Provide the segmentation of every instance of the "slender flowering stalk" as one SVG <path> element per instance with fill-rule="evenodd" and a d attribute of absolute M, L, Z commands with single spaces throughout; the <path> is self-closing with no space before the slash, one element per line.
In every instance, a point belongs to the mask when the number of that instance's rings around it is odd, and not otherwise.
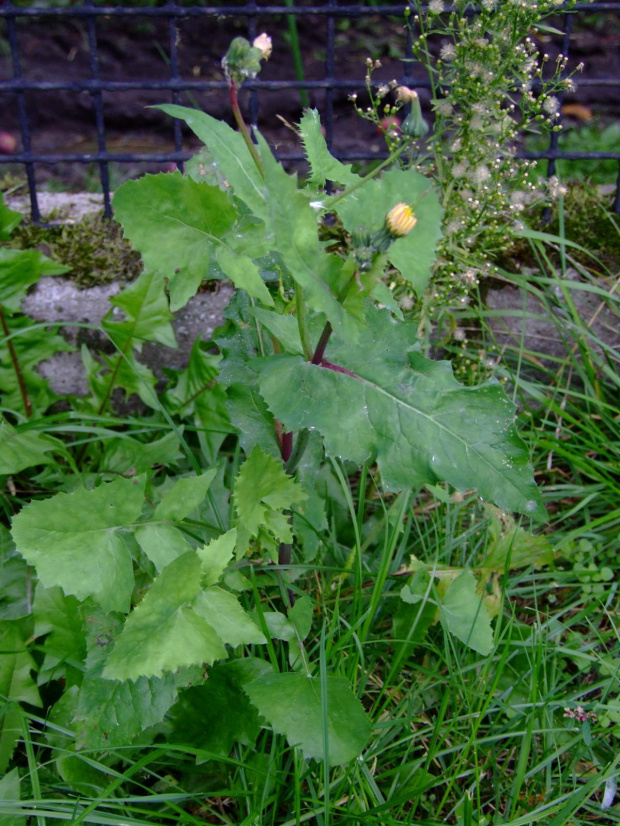
<path fill-rule="evenodd" d="M 245 38 L 239 37 L 233 40 L 225 56 L 222 60 L 222 67 L 229 84 L 230 102 L 234 118 L 251 155 L 260 173 L 264 174 L 263 164 L 245 123 L 238 103 L 238 87 L 248 78 L 255 78 L 261 67 L 261 60 L 267 60 L 272 52 L 272 40 L 264 31 L 250 44 Z"/>
<path fill-rule="evenodd" d="M 229 91 L 231 107 L 235 121 L 257 168 L 262 176 L 264 172 L 263 162 L 259 155 L 255 145 L 252 140 L 239 106 L 237 92 L 237 86 L 233 80 L 229 78 Z"/>

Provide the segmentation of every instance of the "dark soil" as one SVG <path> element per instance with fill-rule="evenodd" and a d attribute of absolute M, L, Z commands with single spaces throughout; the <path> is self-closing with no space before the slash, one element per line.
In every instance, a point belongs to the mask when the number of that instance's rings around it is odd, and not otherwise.
<path fill-rule="evenodd" d="M 334 151 L 369 156 L 384 149 L 382 138 L 371 125 L 357 116 L 347 96 L 353 91 L 364 92 L 365 58 L 381 59 L 382 66 L 372 77 L 378 82 L 407 77 L 410 86 L 426 79 L 423 67 L 400 60 L 407 46 L 402 22 L 373 14 L 370 8 L 368 18 L 335 21 L 334 78 L 352 81 L 354 87 L 332 91 Z M 582 60 L 587 64 L 576 91 L 564 103 L 578 103 L 606 121 L 620 117 L 620 86 L 595 85 L 602 78 L 620 78 L 620 4 L 616 13 L 576 15 L 569 68 Z M 166 80 L 169 76 L 169 30 L 167 20 L 99 18 L 97 24 L 99 70 L 102 80 Z M 87 25 L 83 20 L 52 19 L 18 20 L 22 72 L 25 79 L 83 81 L 92 77 Z M 34 152 L 92 152 L 98 149 L 93 100 L 88 92 L 77 89 L 28 92 L 25 98 L 32 131 Z M 141 89 L 127 92 L 102 92 L 107 150 L 116 153 L 162 153 L 173 149 L 171 118 L 146 106 L 169 101 L 171 92 Z M 220 61 L 232 37 L 247 34 L 247 20 L 238 17 L 179 20 L 177 37 L 180 75 L 189 79 L 222 80 Z M 274 147 L 284 153 L 300 151 L 296 136 L 277 117 L 294 124 L 303 110 L 298 89 L 259 92 L 258 125 Z M 305 77 L 312 81 L 326 78 L 327 19 L 319 15 L 298 18 Z M 262 72 L 261 80 L 295 80 L 286 19 L 257 16 L 256 32 L 267 30 L 274 39 L 274 54 Z M 37 164 L 37 179 L 42 182 L 51 178 L 73 187 L 97 187 L 98 172 L 93 165 L 59 164 Z M 198 106 L 214 116 L 230 120 L 226 90 L 213 90 L 180 95 L 180 104 Z M 0 131 L 9 131 L 20 139 L 16 95 L 0 90 Z M 122 178 L 144 171 L 157 171 L 163 165 L 126 165 L 113 172 L 113 187 Z M 0 28 L 0 80 L 11 80 L 12 70 L 8 48 Z M 541 50 L 553 56 L 559 52 L 561 39 L 539 34 Z M 324 91 L 309 92 L 309 102 L 325 115 L 327 102 Z M 193 150 L 199 144 L 187 133 L 183 148 Z M 422 103 L 428 108 L 428 94 L 421 90 Z M 247 107 L 250 95 L 246 91 L 242 103 Z"/>

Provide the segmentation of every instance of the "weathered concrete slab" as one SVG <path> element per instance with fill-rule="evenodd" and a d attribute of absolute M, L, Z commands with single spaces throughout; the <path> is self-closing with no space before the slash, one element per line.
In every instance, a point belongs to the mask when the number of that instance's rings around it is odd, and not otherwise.
<path fill-rule="evenodd" d="M 62 332 L 67 340 L 78 347 L 84 342 L 95 351 L 113 352 L 105 334 L 98 328 L 102 319 L 111 308 L 109 299 L 121 290 L 118 284 L 79 289 L 70 279 L 43 277 L 22 303 L 22 310 L 37 321 L 63 325 Z M 175 315 L 173 325 L 178 345 L 176 350 L 158 345 L 145 344 L 140 359 L 159 376 L 163 375 L 162 368 L 167 367 L 179 369 L 187 364 L 192 345 L 196 339 L 208 340 L 212 338 L 214 330 L 224 322 L 223 312 L 234 292 L 231 284 L 221 283 L 216 291 L 200 293 Z M 49 380 L 53 390 L 60 394 L 88 395 L 88 389 L 79 352 L 58 354 L 38 367 L 42 375 Z"/>

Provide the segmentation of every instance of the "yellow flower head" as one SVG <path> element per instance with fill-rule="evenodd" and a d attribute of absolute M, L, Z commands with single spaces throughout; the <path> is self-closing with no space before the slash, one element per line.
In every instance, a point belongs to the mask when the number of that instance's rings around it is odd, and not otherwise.
<path fill-rule="evenodd" d="M 397 238 L 406 236 L 416 225 L 417 219 L 413 211 L 409 205 L 405 203 L 399 203 L 388 212 L 385 219 L 385 225 L 388 231 L 392 236 Z"/>
<path fill-rule="evenodd" d="M 262 53 L 262 58 L 266 60 L 269 58 L 272 52 L 272 41 L 270 36 L 269 36 L 264 32 L 257 36 L 254 40 L 252 44 L 254 48 L 259 49 Z"/>

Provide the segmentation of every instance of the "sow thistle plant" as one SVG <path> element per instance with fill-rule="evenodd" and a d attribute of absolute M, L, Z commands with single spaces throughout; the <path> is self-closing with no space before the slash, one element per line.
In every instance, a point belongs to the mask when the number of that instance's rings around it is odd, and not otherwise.
<path fill-rule="evenodd" d="M 238 132 L 203 112 L 167 104 L 159 109 L 185 122 L 205 144 L 185 171 L 146 176 L 121 186 L 114 197 L 115 215 L 144 260 L 144 274 L 114 301 L 126 319 L 105 325 L 123 360 L 106 366 L 133 393 L 143 379 L 142 399 L 160 416 L 191 423 L 186 439 L 178 423 L 170 437 L 185 448 L 186 471 L 178 478 L 153 471 L 152 462 L 166 463 L 168 435 L 143 456 L 127 435 L 105 450 L 100 485 L 78 487 L 26 506 L 13 520 L 12 534 L 17 550 L 38 575 L 33 612 L 41 628 L 55 627 L 59 615 L 71 617 L 81 671 L 52 658 L 48 667 L 73 687 L 62 699 L 62 718 L 77 725 L 76 746 L 101 749 L 127 744 L 170 712 L 172 722 L 190 714 L 194 699 L 218 711 L 201 747 L 226 755 L 237 738 L 249 743 L 264 721 L 309 756 L 338 764 L 354 759 L 364 747 L 371 723 L 347 680 L 310 662 L 304 644 L 312 629 L 312 602 L 308 596 L 290 600 L 288 565 L 312 566 L 329 523 L 322 475 L 331 465 L 350 470 L 366 463 L 387 494 L 447 482 L 461 492 L 475 487 L 483 499 L 538 520 L 546 518 L 526 449 L 514 426 L 514 407 L 496 382 L 463 388 L 448 364 L 424 357 L 414 324 L 404 320 L 383 277 L 393 267 L 420 294 L 427 286 L 441 237 L 442 207 L 431 179 L 397 162 L 402 146 L 378 169 L 362 178 L 329 154 L 316 110 L 305 111 L 298 126 L 311 171 L 304 187 L 277 162 L 261 133 L 249 134 L 236 97 L 242 79 L 255 75 L 271 47 L 265 34 L 252 44 L 237 37 L 223 61 Z M 134 356 L 131 336 L 170 343 L 169 318 L 197 292 L 205 278 L 228 279 L 237 287 L 213 355 L 197 344 L 186 369 L 159 399 Z M 494 647 L 490 620 L 470 570 L 435 584 L 433 570 L 423 570 L 401 596 L 407 604 L 417 601 L 421 580 L 447 630 L 485 656 Z M 329 252 L 318 234 L 321 219 L 335 212 L 352 240 L 348 253 Z M 258 586 L 277 571 L 282 584 L 282 610 L 265 611 Z M 277 658 L 263 659 L 259 650 L 273 639 L 289 645 L 289 670 L 277 671 Z M 35 465 L 55 441 L 29 430 L 27 447 Z M 218 452 L 227 433 L 238 437 L 240 462 Z M 107 398 L 91 359 L 89 376 L 102 411 Z M 234 692 L 235 715 L 229 713 L 225 692 Z"/>

